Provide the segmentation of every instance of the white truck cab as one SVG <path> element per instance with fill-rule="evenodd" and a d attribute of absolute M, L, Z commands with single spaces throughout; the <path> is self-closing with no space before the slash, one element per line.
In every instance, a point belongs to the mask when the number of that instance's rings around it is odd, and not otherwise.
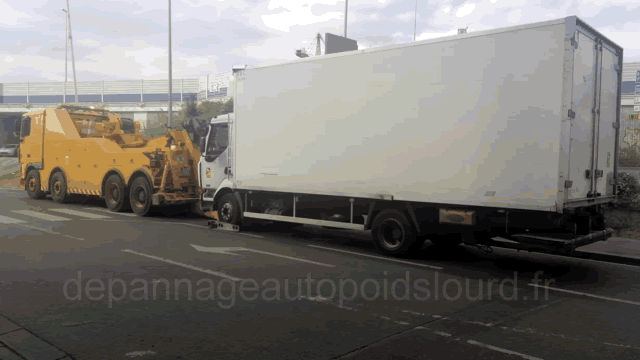
<path fill-rule="evenodd" d="M 205 202 L 212 202 L 215 194 L 225 181 L 230 181 L 232 174 L 232 166 L 231 162 L 229 142 L 234 115 L 231 113 L 220 115 L 211 120 L 204 141 L 204 145 L 199 164 L 199 173 L 200 185 L 204 192 L 202 200 Z"/>

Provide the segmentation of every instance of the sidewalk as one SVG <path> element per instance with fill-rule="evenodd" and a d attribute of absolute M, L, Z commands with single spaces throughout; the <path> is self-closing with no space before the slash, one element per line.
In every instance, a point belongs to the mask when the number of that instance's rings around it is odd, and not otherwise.
<path fill-rule="evenodd" d="M 0 359 L 5 360 L 72 360 L 72 357 L 23 328 L 0 315 Z"/>

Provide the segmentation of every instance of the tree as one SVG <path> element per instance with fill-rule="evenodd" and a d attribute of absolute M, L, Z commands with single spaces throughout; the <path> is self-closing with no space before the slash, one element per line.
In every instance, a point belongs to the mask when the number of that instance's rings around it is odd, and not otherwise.
<path fill-rule="evenodd" d="M 203 120 L 208 121 L 217 115 L 228 113 L 233 111 L 233 100 L 229 99 L 226 101 L 203 101 L 199 103 L 194 99 L 188 99 L 183 105 L 179 112 L 172 117 L 171 127 L 175 129 L 184 129 L 183 124 L 190 120 Z M 166 130 L 166 122 L 162 122 L 149 127 L 145 131 L 146 136 L 158 136 L 163 134 Z"/>

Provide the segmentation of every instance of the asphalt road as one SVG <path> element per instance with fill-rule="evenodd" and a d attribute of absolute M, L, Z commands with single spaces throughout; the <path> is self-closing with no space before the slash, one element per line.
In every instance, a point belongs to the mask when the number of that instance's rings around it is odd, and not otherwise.
<path fill-rule="evenodd" d="M 141 219 L 130 213 L 110 213 L 100 200 L 78 198 L 72 203 L 59 205 L 50 199 L 31 201 L 23 190 L 0 188 L 0 340 L 0 358 L 5 359 L 336 359 L 531 359 L 640 358 L 640 267 L 496 249 L 491 254 L 466 245 L 450 251 L 428 245 L 412 260 L 379 256 L 366 234 L 307 226 L 278 226 L 271 224 L 249 224 L 238 233 L 207 229 L 206 220 L 193 215 L 157 213 Z M 537 271 L 538 286 L 531 285 Z"/>

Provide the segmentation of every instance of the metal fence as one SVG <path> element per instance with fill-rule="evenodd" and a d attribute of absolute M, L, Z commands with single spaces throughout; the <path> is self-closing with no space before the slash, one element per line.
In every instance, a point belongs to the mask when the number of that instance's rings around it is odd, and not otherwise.
<path fill-rule="evenodd" d="M 168 91 L 168 80 L 116 80 L 114 81 L 86 81 L 77 83 L 78 102 L 164 102 L 169 100 Z M 50 82 L 0 83 L 0 103 L 9 104 L 31 104 L 75 102 L 75 91 L 73 81 L 68 81 L 65 88 L 64 82 Z M 178 101 L 227 97 L 229 93 L 229 79 L 232 73 L 227 73 L 206 75 L 195 79 L 172 79 L 172 101 Z"/>

